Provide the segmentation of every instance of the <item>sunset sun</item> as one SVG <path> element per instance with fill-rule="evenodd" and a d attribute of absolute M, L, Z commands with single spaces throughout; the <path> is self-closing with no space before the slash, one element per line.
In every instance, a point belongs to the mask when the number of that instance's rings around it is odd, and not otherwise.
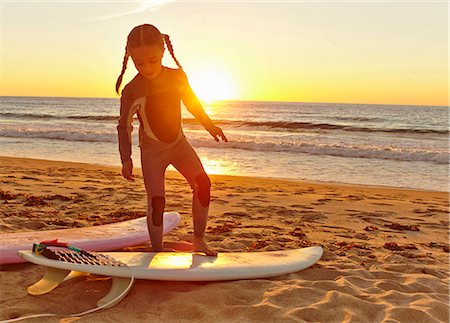
<path fill-rule="evenodd" d="M 208 69 L 206 70 L 200 70 L 189 74 L 189 81 L 194 91 L 199 99 L 207 102 L 211 102 L 215 100 L 219 100 L 230 99 L 234 96 L 234 90 L 233 83 L 230 78 L 227 74 L 217 69 Z"/>

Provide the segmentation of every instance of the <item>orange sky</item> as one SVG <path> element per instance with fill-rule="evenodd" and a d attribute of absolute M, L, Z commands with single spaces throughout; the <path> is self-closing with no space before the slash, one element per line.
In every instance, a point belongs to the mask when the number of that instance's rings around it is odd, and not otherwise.
<path fill-rule="evenodd" d="M 301 2 L 205 3 L 164 1 L 154 2 L 66 2 L 56 1 L 38 2 L 2 1 L 1 95 L 115 97 L 114 85 L 121 68 L 127 34 L 134 26 L 149 22 L 171 36 L 176 56 L 183 66 L 195 91 L 201 99 L 217 99 L 397 104 L 448 105 L 448 3 L 380 2 Z M 128 82 L 136 73 L 131 60 L 123 83 Z M 164 59 L 165 66 L 176 67 L 168 54 Z"/>

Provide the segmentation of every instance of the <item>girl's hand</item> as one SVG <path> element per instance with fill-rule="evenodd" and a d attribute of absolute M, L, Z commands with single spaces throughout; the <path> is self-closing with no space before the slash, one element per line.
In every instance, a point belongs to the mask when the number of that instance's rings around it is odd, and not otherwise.
<path fill-rule="evenodd" d="M 216 126 L 212 126 L 212 128 L 208 129 L 209 133 L 213 136 L 216 141 L 218 142 L 221 140 L 217 137 L 221 137 L 223 141 L 228 142 L 228 140 L 224 134 L 221 128 L 220 128 Z"/>
<path fill-rule="evenodd" d="M 133 169 L 133 165 L 132 160 L 128 160 L 130 161 L 126 161 L 122 166 L 122 174 L 124 178 L 128 180 L 133 181 L 135 180 L 133 175 L 132 173 Z"/>

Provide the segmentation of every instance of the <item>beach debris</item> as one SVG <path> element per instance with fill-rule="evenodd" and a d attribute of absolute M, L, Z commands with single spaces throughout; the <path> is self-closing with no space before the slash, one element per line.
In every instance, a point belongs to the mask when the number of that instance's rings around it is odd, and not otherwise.
<path fill-rule="evenodd" d="M 420 231 L 418 227 L 414 225 L 404 225 L 397 223 L 393 223 L 384 226 L 395 230 L 403 230 L 416 231 Z"/>
<path fill-rule="evenodd" d="M 249 251 L 252 251 L 256 249 L 260 249 L 266 247 L 268 244 L 269 243 L 265 240 L 257 240 L 259 241 L 255 241 L 251 246 L 246 248 L 248 252 Z"/>
<path fill-rule="evenodd" d="M 308 247 L 317 245 L 319 244 L 309 241 L 305 240 L 301 240 L 295 245 L 297 245 L 301 247 Z"/>
<path fill-rule="evenodd" d="M 228 222 L 221 225 L 218 225 L 213 227 L 209 226 L 208 228 L 209 232 L 215 234 L 219 234 L 229 232 L 241 225 L 241 222 L 239 221 L 236 221 L 232 222 Z"/>
<path fill-rule="evenodd" d="M 130 220 L 142 217 L 147 215 L 147 211 L 132 211 L 123 209 L 119 209 L 119 210 L 111 212 L 107 214 L 102 218 L 106 219 L 110 218 L 107 222 L 101 223 L 104 224 L 112 223 Z"/>
<path fill-rule="evenodd" d="M 16 199 L 18 195 L 16 194 L 11 193 L 8 191 L 0 191 L 0 199 L 2 199 L 6 201 L 7 200 L 11 200 Z"/>
<path fill-rule="evenodd" d="M 293 236 L 299 237 L 301 239 L 305 239 L 307 237 L 305 233 L 304 234 L 302 228 L 298 227 L 295 227 L 297 228 L 293 228 L 295 229 L 289 233 Z"/>
<path fill-rule="evenodd" d="M 386 249 L 391 250 L 397 251 L 400 250 L 404 250 L 403 248 L 399 246 L 396 242 L 387 242 L 389 243 L 385 243 L 383 247 Z"/>
<path fill-rule="evenodd" d="M 377 227 L 373 226 L 367 226 L 363 229 L 366 231 L 373 231 L 371 232 L 375 231 L 378 231 L 379 229 Z"/>
<path fill-rule="evenodd" d="M 354 243 L 348 243 L 344 241 L 339 241 L 341 242 L 336 242 L 335 245 L 339 246 L 343 249 L 346 250 L 350 250 L 355 248 L 358 249 L 370 250 L 372 248 L 364 246 L 360 244 Z"/>
<path fill-rule="evenodd" d="M 401 251 L 407 249 L 419 249 L 413 244 L 398 245 L 396 242 L 386 242 L 383 247 L 386 249 L 396 251 Z"/>
<path fill-rule="evenodd" d="M 447 244 L 434 242 L 430 242 L 428 245 L 428 247 L 435 248 L 443 248 L 441 249 L 445 252 L 450 252 L 450 246 Z"/>
<path fill-rule="evenodd" d="M 36 196 L 30 195 L 32 196 L 27 196 L 25 206 L 49 206 L 49 203 L 45 202 L 42 197 L 38 196 Z"/>
<path fill-rule="evenodd" d="M 439 248 L 443 246 L 443 244 L 436 242 L 430 242 L 428 245 L 428 247 L 435 248 Z"/>

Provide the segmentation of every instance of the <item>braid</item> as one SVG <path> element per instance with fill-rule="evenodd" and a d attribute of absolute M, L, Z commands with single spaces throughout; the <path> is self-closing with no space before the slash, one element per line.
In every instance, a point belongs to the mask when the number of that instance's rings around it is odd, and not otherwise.
<path fill-rule="evenodd" d="M 182 67 L 178 60 L 176 58 L 174 54 L 172 44 L 170 40 L 169 35 L 166 34 L 162 34 L 164 40 L 171 55 L 173 59 L 179 68 L 182 69 Z"/>
<path fill-rule="evenodd" d="M 126 49 L 124 58 L 123 62 L 122 69 L 121 73 L 116 82 L 116 93 L 119 94 L 119 89 L 122 82 L 122 79 L 125 72 L 126 71 L 127 63 L 129 56 Z"/>

